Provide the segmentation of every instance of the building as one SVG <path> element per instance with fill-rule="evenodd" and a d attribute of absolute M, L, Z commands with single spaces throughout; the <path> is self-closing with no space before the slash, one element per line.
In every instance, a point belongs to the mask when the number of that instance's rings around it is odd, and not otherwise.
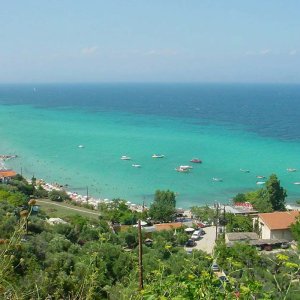
<path fill-rule="evenodd" d="M 226 233 L 225 236 L 225 240 L 226 244 L 232 244 L 235 242 L 248 242 L 259 239 L 259 236 L 254 232 L 232 232 L 230 233 Z"/>
<path fill-rule="evenodd" d="M 0 182 L 6 183 L 7 182 L 13 177 L 17 175 L 17 173 L 15 171 L 6 169 L 1 169 L 0 172 Z"/>
<path fill-rule="evenodd" d="M 292 224 L 296 222 L 296 220 L 299 215 L 300 211 L 288 211 L 284 212 L 262 213 L 260 213 L 257 218 L 259 227 L 260 235 L 261 239 L 279 239 L 277 240 L 283 239 L 288 241 L 292 241 L 293 239 L 290 228 Z"/>

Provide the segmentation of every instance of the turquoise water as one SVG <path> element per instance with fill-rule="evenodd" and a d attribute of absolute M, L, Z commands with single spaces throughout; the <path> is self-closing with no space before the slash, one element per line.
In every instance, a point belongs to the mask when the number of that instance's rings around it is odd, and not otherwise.
<path fill-rule="evenodd" d="M 78 108 L 60 107 L 38 107 L 27 103 L 17 105 L 0 105 L 0 118 L 1 122 L 0 135 L 0 154 L 18 154 L 18 158 L 8 162 L 9 166 L 29 177 L 33 175 L 38 178 L 42 178 L 48 182 L 56 182 L 69 185 L 71 190 L 83 193 L 89 186 L 89 193 L 96 197 L 105 198 L 121 198 L 137 203 L 151 203 L 155 189 L 169 189 L 178 193 L 177 201 L 178 207 L 186 207 L 219 201 L 225 203 L 237 193 L 257 189 L 256 175 L 268 176 L 275 172 L 279 177 L 283 186 L 288 190 L 289 202 L 299 198 L 300 187 L 292 183 L 300 180 L 300 172 L 289 173 L 285 170 L 290 167 L 300 169 L 300 144 L 298 140 L 287 140 L 260 135 L 250 130 L 246 130 L 244 124 L 232 124 L 224 122 L 211 122 L 195 123 L 192 118 L 184 117 L 126 112 L 112 110 L 92 112 Z M 202 159 L 203 164 L 193 164 L 193 170 L 188 174 L 175 172 L 176 166 L 191 164 L 189 160 L 195 157 Z M 150 156 L 155 153 L 165 154 L 165 159 L 154 159 Z M 131 161 L 119 160 L 123 154 L 132 157 Z M 213 182 L 212 177 L 223 178 L 223 182 Z M 132 163 L 141 164 L 142 168 L 132 168 Z M 251 173 L 242 173 L 239 169 L 249 169 Z M 81 143 L 85 148 L 77 148 Z"/>

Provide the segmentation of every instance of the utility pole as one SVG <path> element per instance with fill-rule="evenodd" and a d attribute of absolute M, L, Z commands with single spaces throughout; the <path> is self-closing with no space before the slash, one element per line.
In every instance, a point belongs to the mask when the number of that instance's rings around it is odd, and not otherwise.
<path fill-rule="evenodd" d="M 88 204 L 89 193 L 88 188 L 88 187 L 87 185 L 86 188 L 86 198 Z"/>
<path fill-rule="evenodd" d="M 215 241 L 217 241 L 218 237 L 218 228 L 219 214 L 219 205 L 217 202 L 215 206 L 216 210 L 216 234 Z"/>
<path fill-rule="evenodd" d="M 142 290 L 143 288 L 143 272 L 142 255 L 142 239 L 141 224 L 141 220 L 138 220 L 138 233 L 139 251 L 139 289 Z"/>

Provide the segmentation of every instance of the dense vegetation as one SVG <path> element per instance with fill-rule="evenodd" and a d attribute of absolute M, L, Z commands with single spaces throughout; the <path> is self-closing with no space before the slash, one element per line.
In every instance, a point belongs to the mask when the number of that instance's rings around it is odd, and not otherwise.
<path fill-rule="evenodd" d="M 143 252 L 144 290 L 138 290 L 138 250 L 137 229 L 131 227 L 128 231 L 114 232 L 111 225 L 113 221 L 134 224 L 138 218 L 146 217 L 131 212 L 122 200 L 117 200 L 109 206 L 103 207 L 101 217 L 97 220 L 93 221 L 78 215 L 66 218 L 67 224 L 50 225 L 46 222 L 47 217 L 42 211 L 35 213 L 32 209 L 36 202 L 29 197 L 36 193 L 35 187 L 27 184 L 22 178 L 18 178 L 10 185 L 0 185 L 0 299 L 117 299 L 249 299 L 297 299 L 299 290 L 299 258 L 291 251 L 284 254 L 271 255 L 259 254 L 255 249 L 245 245 L 238 245 L 227 249 L 221 240 L 213 257 L 201 251 L 194 251 L 189 255 L 182 246 L 186 243 L 187 236 L 183 229 L 177 231 L 175 235 L 173 231 L 155 232 L 151 235 L 143 233 Z M 157 195 L 157 203 L 161 198 L 169 214 L 174 215 L 175 199 L 171 192 L 164 193 L 160 191 Z M 222 283 L 210 268 L 215 258 L 226 273 L 229 281 Z M 293 229 L 299 241 L 299 221 Z M 151 237 L 153 244 L 144 244 L 145 240 Z"/>
<path fill-rule="evenodd" d="M 244 193 L 246 194 L 240 193 L 233 198 L 233 202 L 250 202 L 254 207 L 254 208 L 260 212 L 284 211 L 286 210 L 285 207 L 286 202 L 285 201 L 287 194 L 286 190 L 282 186 L 281 188 L 280 182 L 275 174 L 272 174 L 266 182 L 264 187 L 258 190 L 250 192 Z"/>

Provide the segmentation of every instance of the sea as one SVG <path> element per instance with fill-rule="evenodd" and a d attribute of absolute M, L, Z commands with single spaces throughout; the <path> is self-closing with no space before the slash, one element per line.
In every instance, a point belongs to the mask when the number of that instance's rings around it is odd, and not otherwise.
<path fill-rule="evenodd" d="M 254 84 L 112 83 L 96 84 L 20 84 L 0 85 L 0 154 L 17 155 L 17 158 L 5 162 L 7 167 L 12 168 L 27 178 L 34 176 L 50 183 L 55 182 L 66 186 L 69 190 L 85 194 L 87 189 L 93 197 L 104 199 L 120 198 L 133 203 L 151 205 L 156 190 L 170 190 L 176 193 L 177 207 L 187 208 L 197 205 L 212 204 L 216 202 L 229 203 L 236 194 L 256 190 L 264 185 L 257 185 L 258 176 L 268 177 L 275 172 L 288 195 L 287 202 L 294 202 L 300 198 L 300 185 L 293 184 L 300 181 L 300 85 L 268 84 Z M 189 165 L 193 167 L 189 173 L 175 171 L 179 165 Z M 190 163 L 193 157 L 202 160 L 202 164 Z M 152 154 L 162 154 L 165 158 L 152 158 Z M 129 156 L 132 160 L 120 160 L 123 155 Z M 288 172 L 287 168 L 295 168 L 296 172 Z M 131 164 L 140 164 L 141 168 L 135 168 Z M 221 179 L 214 182 L 213 178 Z"/>

